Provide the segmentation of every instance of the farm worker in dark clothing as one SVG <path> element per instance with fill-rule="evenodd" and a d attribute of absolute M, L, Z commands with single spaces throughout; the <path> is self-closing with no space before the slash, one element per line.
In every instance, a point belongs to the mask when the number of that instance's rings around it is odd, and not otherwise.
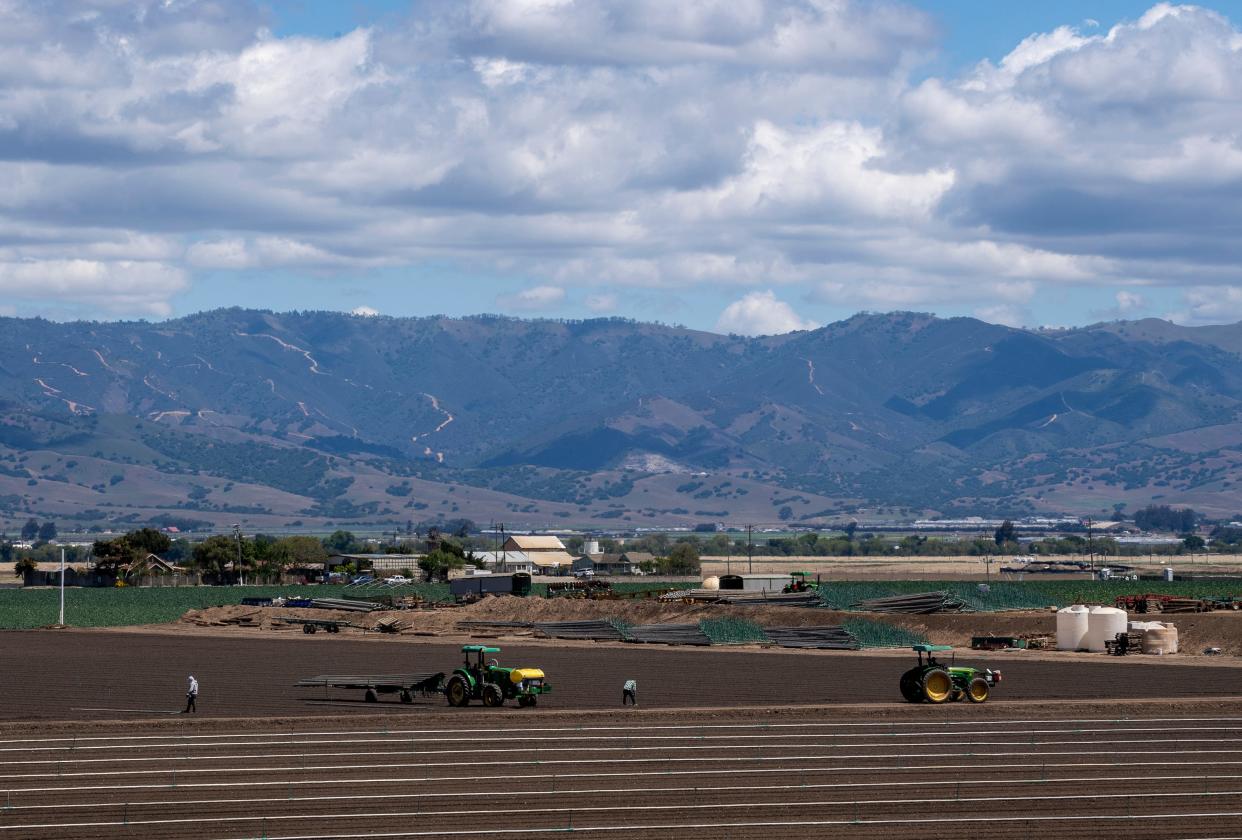
<path fill-rule="evenodd" d="M 188 678 L 187 703 L 184 713 L 196 712 L 196 700 L 199 690 L 199 686 L 198 682 L 192 674 Z"/>
<path fill-rule="evenodd" d="M 631 678 L 626 680 L 623 686 L 623 706 L 632 703 L 637 706 L 636 694 L 637 686 L 636 680 Z"/>

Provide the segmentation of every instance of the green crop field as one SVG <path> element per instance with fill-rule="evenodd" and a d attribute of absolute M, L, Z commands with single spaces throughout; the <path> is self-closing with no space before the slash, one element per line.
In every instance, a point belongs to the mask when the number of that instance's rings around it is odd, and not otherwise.
<path fill-rule="evenodd" d="M 989 592 L 983 593 L 976 582 L 919 580 L 915 581 L 853 581 L 825 583 L 820 594 L 827 606 L 847 610 L 852 604 L 868 599 L 934 591 L 945 591 L 963 600 L 975 610 L 984 611 L 1062 607 L 1077 603 L 1112 605 L 1117 596 L 1152 592 L 1196 598 L 1219 596 L 1242 595 L 1242 581 L 1119 581 L 1065 580 L 998 582 L 989 584 Z"/>
<path fill-rule="evenodd" d="M 1110 581 L 1070 580 L 996 582 L 984 594 L 974 582 L 920 580 L 916 581 L 850 581 L 825 584 L 821 595 L 826 606 L 843 610 L 864 599 L 931 591 L 946 591 L 966 601 L 973 609 L 984 611 L 1062 607 L 1075 603 L 1112 604 L 1117 595 L 1154 592 L 1198 598 L 1242 595 L 1242 581 Z M 366 591 L 335 586 L 279 586 L 143 588 L 66 588 L 66 624 L 82 627 L 128 626 L 172 622 L 191 609 L 240 603 L 242 598 L 282 595 L 293 597 L 357 597 L 416 594 L 431 600 L 444 601 L 450 597 L 447 584 L 413 584 L 391 590 Z M 0 589 L 0 630 L 37 628 L 57 622 L 59 592 L 54 588 Z M 712 631 L 723 637 L 746 636 L 745 628 L 712 624 Z M 668 583 L 622 583 L 617 590 L 670 589 Z M 536 584 L 533 595 L 546 595 L 546 585 Z"/>
<path fill-rule="evenodd" d="M 288 597 L 365 597 L 368 593 L 337 586 L 326 585 L 313 587 L 287 586 L 128 588 L 65 588 L 65 624 L 81 627 L 126 626 L 172 622 L 189 610 L 213 606 L 240 604 L 242 598 L 284 595 Z M 0 589 L 0 629 L 30 629 L 54 624 L 58 619 L 59 592 L 56 588 Z M 434 600 L 447 599 L 448 587 L 444 584 L 416 584 L 382 592 L 397 595 L 418 594 Z"/>

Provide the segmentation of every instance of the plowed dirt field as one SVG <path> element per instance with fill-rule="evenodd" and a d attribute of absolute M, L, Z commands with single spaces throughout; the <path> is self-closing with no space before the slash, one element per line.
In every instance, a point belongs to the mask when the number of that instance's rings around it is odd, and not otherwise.
<path fill-rule="evenodd" d="M 349 838 L 533 838 L 570 832 L 583 836 L 709 840 L 770 838 L 1027 838 L 1051 833 L 1145 840 L 1242 837 L 1242 700 L 1242 668 L 1100 658 L 1053 661 L 969 654 L 971 663 L 1003 666 L 1006 677 L 988 704 L 913 705 L 896 702 L 896 677 L 913 657 L 848 652 L 819 654 L 579 645 L 506 645 L 499 657 L 506 663 L 542 666 L 556 688 L 537 709 L 449 709 L 440 698 L 364 704 L 356 692 L 295 689 L 297 678 L 323 673 L 452 670 L 457 646 L 406 639 L 216 637 L 127 632 L 0 633 L 0 840 L 183 840 L 345 840 Z M 203 684 L 198 715 L 176 715 L 188 672 Z M 637 678 L 642 707 L 619 709 L 620 682 Z"/>
<path fill-rule="evenodd" d="M 572 832 L 587 837 L 666 838 L 962 838 L 1027 838 L 1053 832 L 1077 837 L 1174 838 L 1236 836 L 1242 823 L 1242 717 L 1109 719 L 1071 716 L 1048 720 L 1018 717 L 903 721 L 814 713 L 795 720 L 699 720 L 689 715 L 644 715 L 570 723 L 542 713 L 488 717 L 476 712 L 450 725 L 282 727 L 234 729 L 117 727 L 84 735 L 62 731 L 6 735 L 0 742 L 0 781 L 5 789 L 0 835 L 28 840 L 119 840 L 123 838 L 205 838 L 209 840 L 334 840 L 361 837 L 534 837 Z"/>
<path fill-rule="evenodd" d="M 361 692 L 295 688 L 298 679 L 323 674 L 451 672 L 460 660 L 459 645 L 378 637 L 356 640 L 326 635 L 246 638 L 90 631 L 32 631 L 0 634 L 0 718 L 102 719 L 146 712 L 172 712 L 181 706 L 187 675 L 194 674 L 200 682 L 199 714 L 233 717 L 346 714 L 352 709 L 374 712 L 374 705 L 361 703 Z M 643 708 L 659 708 L 895 702 L 899 673 L 913 663 L 913 654 L 903 657 L 869 655 L 865 652 L 791 653 L 634 645 L 522 646 L 503 644 L 501 664 L 542 667 L 554 689 L 543 705 L 556 709 L 604 709 L 619 705 L 623 680 L 636 678 Z M 1013 700 L 1209 697 L 1242 697 L 1242 668 L 1151 663 L 1152 656 L 1117 660 L 1102 656 L 1064 661 L 1022 660 L 1019 655 L 965 651 L 962 660 L 977 666 L 1000 667 L 1005 675 L 994 702 Z M 428 698 L 403 709 L 411 714 L 444 701 Z"/>

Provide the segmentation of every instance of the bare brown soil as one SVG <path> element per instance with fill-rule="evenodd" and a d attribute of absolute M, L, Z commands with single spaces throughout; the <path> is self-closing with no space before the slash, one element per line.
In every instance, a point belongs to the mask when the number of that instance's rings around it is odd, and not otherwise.
<path fill-rule="evenodd" d="M 702 714 L 635 712 L 569 716 L 562 713 L 470 712 L 458 715 L 312 723 L 188 720 L 91 728 L 69 725 L 3 733 L 0 772 L 6 791 L 0 831 L 23 840 L 61 840 L 291 838 L 489 836 L 520 839 L 569 832 L 590 837 L 681 838 L 696 840 L 811 837 L 1026 838 L 1049 832 L 1143 840 L 1231 835 L 1242 815 L 1235 763 L 1242 757 L 1242 720 L 1237 703 L 1218 710 L 1159 708 L 1129 719 L 1077 704 L 1039 715 L 1020 702 L 1001 707 L 902 707 L 898 716 L 854 708 L 806 710 L 760 718 L 747 711 Z"/>
<path fill-rule="evenodd" d="M 459 643 L 407 638 L 305 635 L 228 637 L 148 633 L 64 630 L 0 633 L 0 717 L 12 719 L 97 720 L 166 713 L 180 708 L 187 674 L 196 674 L 201 684 L 200 713 L 215 716 L 347 715 L 376 710 L 355 692 L 295 688 L 297 680 L 320 674 L 450 672 L 460 660 Z M 848 652 L 825 653 L 746 651 L 637 645 L 531 645 L 516 641 L 503 643 L 503 663 L 544 668 L 555 689 L 543 705 L 557 709 L 607 709 L 619 704 L 622 681 L 637 678 L 644 708 L 675 708 L 893 702 L 897 700 L 897 678 L 914 657 Z M 1002 669 L 1006 678 L 994 697 L 997 704 L 1015 700 L 1064 700 L 1242 696 L 1242 667 L 1171 666 L 1137 657 L 1122 662 L 1101 656 L 1048 661 L 1015 653 L 962 653 L 962 662 Z M 443 706 L 443 699 L 433 697 L 403 708 L 411 714 Z"/>

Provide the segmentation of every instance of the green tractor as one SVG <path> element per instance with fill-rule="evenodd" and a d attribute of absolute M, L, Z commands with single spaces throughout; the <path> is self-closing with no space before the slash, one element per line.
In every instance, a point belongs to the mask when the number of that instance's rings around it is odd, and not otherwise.
<path fill-rule="evenodd" d="M 471 700 L 479 700 L 487 707 L 500 707 L 509 699 L 515 699 L 520 707 L 535 707 L 539 695 L 551 692 L 551 686 L 545 682 L 543 670 L 536 668 L 510 668 L 500 667 L 495 659 L 485 663 L 486 654 L 500 653 L 500 648 L 477 645 L 465 645 L 460 649 L 464 655 L 464 664 L 453 672 L 444 689 L 448 704 L 457 707 L 467 706 Z"/>
<path fill-rule="evenodd" d="M 900 679 L 900 690 L 903 697 L 909 702 L 915 703 L 926 702 L 935 704 L 966 699 L 973 703 L 983 703 L 988 699 L 993 686 L 1001 682 L 1002 676 L 1000 670 L 982 669 L 966 666 L 946 665 L 937 661 L 935 652 L 952 650 L 951 646 L 941 645 L 919 644 L 912 648 L 918 655 L 918 665 L 905 672 Z"/>

